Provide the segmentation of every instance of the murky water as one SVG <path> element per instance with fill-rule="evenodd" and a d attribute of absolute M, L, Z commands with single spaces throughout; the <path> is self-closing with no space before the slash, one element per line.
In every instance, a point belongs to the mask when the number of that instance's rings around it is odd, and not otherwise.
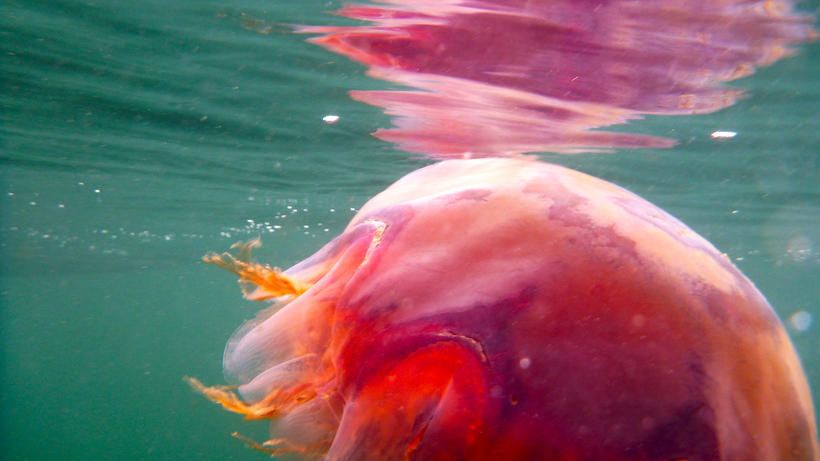
<path fill-rule="evenodd" d="M 353 101 L 346 92 L 396 87 L 364 76 L 364 67 L 307 42 L 284 27 L 260 32 L 253 20 L 292 24 L 352 24 L 326 13 L 340 8 L 340 2 L 210 2 L 102 0 L 97 2 L 11 1 L 0 6 L 3 49 L 0 142 L 2 182 L 2 365 L 2 459 L 266 459 L 229 436 L 240 418 L 208 404 L 180 379 L 187 374 L 211 383 L 221 382 L 222 349 L 231 332 L 260 307 L 242 299 L 232 277 L 199 261 L 208 250 L 224 251 L 236 241 L 261 235 L 264 245 L 256 256 L 285 267 L 307 256 L 340 232 L 364 201 L 403 175 L 428 163 L 369 135 L 391 122 L 379 109 Z M 685 221 L 723 251 L 755 282 L 788 325 L 818 400 L 820 393 L 820 95 L 820 45 L 812 42 L 796 55 L 734 84 L 749 89 L 749 98 L 723 111 L 703 116 L 649 117 L 618 130 L 674 138 L 681 143 L 670 149 L 542 157 L 592 174 L 631 189 Z M 716 129 L 737 132 L 734 138 L 712 138 Z M 799 5 L 806 12 L 820 6 L 816 1 Z M 327 114 L 340 116 L 332 125 L 322 120 Z"/>

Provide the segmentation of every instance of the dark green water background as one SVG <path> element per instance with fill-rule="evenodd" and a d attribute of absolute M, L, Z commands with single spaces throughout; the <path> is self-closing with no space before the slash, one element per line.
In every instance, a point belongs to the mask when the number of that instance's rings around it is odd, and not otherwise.
<path fill-rule="evenodd" d="M 326 13 L 341 7 L 339 1 L 204 1 L 170 0 L 27 1 L 9 0 L 0 3 L 0 140 L 2 272 L 2 356 L 0 458 L 7 460 L 267 459 L 228 435 L 234 430 L 264 440 L 266 425 L 245 423 L 190 391 L 181 376 L 192 375 L 207 383 L 221 383 L 222 349 L 233 330 L 263 306 L 242 300 L 233 276 L 199 261 L 208 250 L 225 251 L 233 242 L 261 235 L 260 260 L 286 267 L 308 256 L 341 231 L 358 206 L 404 174 L 427 164 L 368 135 L 390 121 L 380 110 L 349 100 L 347 90 L 390 88 L 388 84 L 367 78 L 362 67 L 308 43 L 282 26 L 264 34 L 246 27 L 248 19 L 301 24 L 350 24 Z M 807 330 L 789 328 L 812 382 L 816 401 L 820 395 L 820 155 L 820 45 L 805 45 L 800 53 L 735 84 L 750 90 L 750 98 L 714 115 L 648 118 L 621 129 L 676 138 L 681 144 L 671 150 L 620 151 L 614 154 L 544 155 L 544 159 L 579 169 L 631 189 L 682 219 L 729 255 L 766 295 L 784 320 L 802 311 L 815 321 Z M 734 139 L 715 140 L 708 135 L 719 129 L 739 132 Z M 342 117 L 335 125 L 321 122 L 328 113 Z M 802 11 L 814 11 L 820 1 L 800 4 Z"/>

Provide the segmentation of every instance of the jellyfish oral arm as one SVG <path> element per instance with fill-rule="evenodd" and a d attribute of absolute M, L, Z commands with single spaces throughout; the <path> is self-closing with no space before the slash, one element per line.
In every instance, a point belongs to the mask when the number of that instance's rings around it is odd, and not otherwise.
<path fill-rule="evenodd" d="M 356 387 L 347 403 L 335 441 L 328 455 L 328 459 L 355 459 L 364 452 L 375 459 L 422 459 L 445 448 L 457 452 L 465 446 L 475 448 L 482 432 L 482 421 L 486 421 L 488 393 L 484 375 L 484 359 L 469 340 L 462 338 L 452 338 L 433 343 L 408 353 L 404 359 L 375 371 Z"/>

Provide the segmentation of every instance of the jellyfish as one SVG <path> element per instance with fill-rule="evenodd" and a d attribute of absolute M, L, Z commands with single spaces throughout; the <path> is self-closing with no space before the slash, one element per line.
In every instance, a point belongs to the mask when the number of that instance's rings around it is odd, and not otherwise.
<path fill-rule="evenodd" d="M 811 394 L 798 357 L 777 315 L 754 285 L 712 245 L 675 218 L 640 197 L 610 183 L 563 167 L 526 159 L 494 158 L 446 160 L 410 173 L 366 203 L 341 234 L 309 258 L 284 271 L 253 260 L 252 251 L 259 241 L 244 243 L 237 254 L 210 254 L 205 259 L 239 275 L 246 298 L 273 303 L 239 328 L 227 344 L 223 369 L 232 386 L 207 387 L 191 377 L 188 382 L 210 399 L 250 419 L 271 419 L 271 439 L 251 445 L 274 454 L 295 453 L 305 459 L 352 460 L 667 460 L 820 461 Z"/>

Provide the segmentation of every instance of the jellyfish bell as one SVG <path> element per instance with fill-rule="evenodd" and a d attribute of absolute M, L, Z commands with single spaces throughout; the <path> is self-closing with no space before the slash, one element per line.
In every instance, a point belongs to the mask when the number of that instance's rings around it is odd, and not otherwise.
<path fill-rule="evenodd" d="M 751 282 L 708 242 L 673 217 L 643 199 L 613 184 L 559 166 L 519 159 L 448 160 L 411 173 L 365 204 L 342 234 L 310 258 L 283 272 L 251 261 L 252 243 L 236 255 L 210 255 L 208 260 L 235 272 L 245 283 L 246 298 L 277 300 L 230 339 L 224 358 L 226 375 L 239 390 L 190 383 L 212 400 L 251 419 L 272 419 L 272 439 L 255 447 L 275 453 L 296 452 L 307 458 L 342 460 L 444 459 L 657 460 L 819 460 L 820 456 L 809 388 L 794 348 L 775 313 Z"/>
<path fill-rule="evenodd" d="M 599 129 L 650 114 L 667 115 L 711 112 L 732 104 L 742 92 L 721 85 L 788 55 L 792 45 L 816 38 L 808 16 L 791 12 L 791 2 L 636 2 L 562 2 L 389 0 L 383 5 L 347 5 L 338 14 L 368 22 L 354 27 L 300 27 L 301 32 L 324 34 L 311 40 L 369 66 L 368 74 L 415 90 L 354 91 L 352 98 L 386 108 L 396 127 L 374 133 L 406 150 L 438 159 L 463 158 L 468 151 L 475 160 L 448 160 L 410 174 L 367 203 L 340 236 L 306 260 L 284 271 L 251 260 L 255 240 L 242 245 L 236 256 L 211 254 L 205 259 L 239 275 L 246 298 L 275 301 L 231 337 L 224 355 L 225 374 L 234 387 L 206 387 L 194 379 L 188 381 L 210 399 L 251 419 L 271 419 L 271 440 L 250 445 L 274 454 L 294 452 L 306 458 L 338 460 L 454 459 L 820 461 L 812 401 L 800 362 L 777 316 L 757 289 L 707 241 L 654 205 L 610 183 L 560 167 L 528 160 L 493 158 L 545 151 L 564 153 L 673 145 L 675 140 Z"/>

